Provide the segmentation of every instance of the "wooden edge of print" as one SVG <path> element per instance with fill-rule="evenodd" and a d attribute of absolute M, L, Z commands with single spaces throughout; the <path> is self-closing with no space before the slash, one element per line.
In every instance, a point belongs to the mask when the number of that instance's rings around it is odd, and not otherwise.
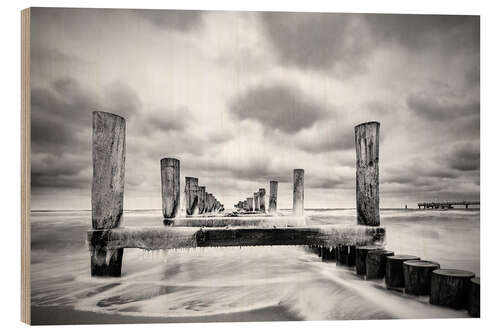
<path fill-rule="evenodd" d="M 31 116 L 30 68 L 30 28 L 31 10 L 28 8 L 21 11 L 21 230 L 22 235 L 21 246 L 21 321 L 27 324 L 31 324 L 31 287 L 30 256 L 31 248 L 30 244 L 31 240 L 30 233 L 30 217 L 31 161 L 30 157 L 31 147 L 31 128 L 30 124 Z"/>

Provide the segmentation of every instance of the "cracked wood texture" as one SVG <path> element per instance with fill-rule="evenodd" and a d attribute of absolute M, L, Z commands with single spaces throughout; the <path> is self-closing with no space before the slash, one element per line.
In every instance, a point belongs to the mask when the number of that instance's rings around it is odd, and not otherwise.
<path fill-rule="evenodd" d="M 123 211 L 124 180 L 125 172 L 125 137 L 126 123 L 124 118 L 114 114 L 104 112 L 94 111 L 93 117 L 92 155 L 93 163 L 92 204 L 92 225 L 94 229 L 108 229 L 117 227 L 121 224 Z"/>
<path fill-rule="evenodd" d="M 293 212 L 295 216 L 304 216 L 304 169 L 294 169 L 293 174 Z"/>
<path fill-rule="evenodd" d="M 356 163 L 356 191 L 357 213 L 357 224 L 364 225 L 376 226 L 380 225 L 379 206 L 379 134 L 380 124 L 377 122 L 367 122 L 359 125 L 355 127 Z"/>
<path fill-rule="evenodd" d="M 162 200 L 162 204 L 163 216 L 166 218 L 172 218 L 176 216 L 178 212 L 179 208 L 180 198 L 180 160 L 173 158 L 163 158 L 160 163 L 161 167 L 161 178 Z"/>
<path fill-rule="evenodd" d="M 270 185 L 269 204 L 268 211 L 271 213 L 275 213 L 277 209 L 277 197 L 278 185 L 278 181 L 270 181 Z"/>
<path fill-rule="evenodd" d="M 185 177 L 185 189 L 186 215 L 191 216 L 189 215 L 193 215 L 196 210 L 198 203 L 197 190 L 198 192 L 198 178 L 192 177 Z"/>

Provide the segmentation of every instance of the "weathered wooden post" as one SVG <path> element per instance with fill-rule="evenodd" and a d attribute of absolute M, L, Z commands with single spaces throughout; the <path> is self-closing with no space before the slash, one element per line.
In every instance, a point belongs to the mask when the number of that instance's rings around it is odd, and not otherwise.
<path fill-rule="evenodd" d="M 295 216 L 304 216 L 304 169 L 294 169 L 293 176 L 293 212 Z"/>
<path fill-rule="evenodd" d="M 376 250 L 380 250 L 383 248 L 376 246 L 361 246 L 356 248 L 355 252 L 356 260 L 356 274 L 361 276 L 366 275 L 366 258 L 369 251 Z"/>
<path fill-rule="evenodd" d="M 205 211 L 205 212 L 210 213 L 211 211 L 212 198 L 212 194 L 210 193 L 206 193 Z"/>
<path fill-rule="evenodd" d="M 469 289 L 468 310 L 469 316 L 479 318 L 480 316 L 480 279 L 479 277 L 475 277 L 470 280 Z"/>
<path fill-rule="evenodd" d="M 386 265 L 385 282 L 387 288 L 404 288 L 404 282 L 403 263 L 408 260 L 420 260 L 420 258 L 416 256 L 410 255 L 395 255 L 393 256 L 389 256 L 385 259 L 387 260 Z"/>
<path fill-rule="evenodd" d="M 277 209 L 277 197 L 278 185 L 278 181 L 270 181 L 270 185 L 269 204 L 269 208 L 268 206 L 269 213 L 273 214 L 276 213 Z"/>
<path fill-rule="evenodd" d="M 266 192 L 264 188 L 260 188 L 258 194 L 259 192 L 259 209 L 261 212 L 265 212 L 266 211 L 265 206 L 265 196 Z"/>
<path fill-rule="evenodd" d="M 337 249 L 336 264 L 339 265 L 345 265 L 350 267 L 355 266 L 356 262 L 356 254 L 355 256 L 356 246 L 340 245 Z"/>
<path fill-rule="evenodd" d="M 380 226 L 379 207 L 379 132 L 380 124 L 377 122 L 368 122 L 355 126 L 355 133 L 356 157 L 356 190 L 357 212 L 357 223 L 361 225 Z"/>
<path fill-rule="evenodd" d="M 92 229 L 105 230 L 119 227 L 122 221 L 123 213 L 124 181 L 125 172 L 126 128 L 126 122 L 124 118 L 114 114 L 96 111 L 93 114 L 92 157 L 93 162 L 92 203 Z M 121 276 L 123 249 L 110 250 L 99 245 L 99 240 L 93 240 L 91 258 L 91 276 Z"/>
<path fill-rule="evenodd" d="M 254 211 L 259 211 L 260 207 L 259 200 L 259 192 L 254 192 Z"/>
<path fill-rule="evenodd" d="M 436 269 L 431 274 L 431 285 L 429 302 L 432 304 L 449 307 L 455 309 L 468 309 L 468 291 L 470 279 L 476 277 L 473 272 L 451 269 Z"/>
<path fill-rule="evenodd" d="M 383 250 L 372 250 L 367 252 L 366 259 L 366 279 L 381 279 L 385 277 L 386 265 L 386 257 L 395 255 L 393 251 Z"/>
<path fill-rule="evenodd" d="M 163 214 L 164 218 L 173 218 L 177 215 L 179 207 L 180 195 L 180 160 L 173 158 L 164 158 L 160 161 L 161 171 L 161 178 L 162 200 L 162 204 Z"/>
<path fill-rule="evenodd" d="M 247 198 L 247 206 L 249 211 L 253 211 L 254 210 L 253 205 L 253 200 L 255 199 L 251 198 Z"/>
<path fill-rule="evenodd" d="M 421 260 L 411 260 L 403 262 L 404 283 L 405 293 L 415 295 L 429 295 L 430 291 L 431 277 L 432 270 L 433 271 L 440 268 L 439 263 L 429 261 Z"/>
<path fill-rule="evenodd" d="M 185 201 L 186 215 L 191 216 L 189 215 L 193 215 L 196 210 L 198 203 L 198 198 L 197 194 L 198 188 L 198 178 L 192 177 L 185 177 Z"/>
<path fill-rule="evenodd" d="M 197 195 L 198 201 L 198 213 L 201 214 L 205 212 L 206 200 L 206 187 L 204 186 L 198 186 L 198 191 Z"/>
<path fill-rule="evenodd" d="M 329 247 L 323 247 L 325 246 L 321 247 L 321 255 L 322 261 L 332 261 L 336 260 L 334 248 L 330 249 Z"/>

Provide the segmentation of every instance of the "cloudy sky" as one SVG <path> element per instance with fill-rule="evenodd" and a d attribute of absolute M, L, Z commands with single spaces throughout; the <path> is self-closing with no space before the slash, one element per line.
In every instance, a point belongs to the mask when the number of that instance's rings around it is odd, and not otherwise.
<path fill-rule="evenodd" d="M 355 207 L 355 172 L 354 125 L 375 119 L 381 123 L 380 164 L 381 207 L 415 206 L 418 200 L 447 199 L 479 199 L 480 167 L 480 139 L 479 17 L 470 16 L 369 15 L 353 14 L 222 12 L 65 9 L 33 9 L 32 17 L 32 209 L 90 209 L 91 169 L 91 114 L 94 109 L 117 113 L 127 118 L 127 138 L 125 208 L 161 208 L 160 181 L 160 159 L 167 156 L 181 159 L 181 189 L 186 176 L 195 176 L 228 207 L 263 187 L 268 188 L 270 179 L 279 180 L 278 207 L 290 208 L 292 200 L 292 169 L 305 168 L 305 207 Z"/>

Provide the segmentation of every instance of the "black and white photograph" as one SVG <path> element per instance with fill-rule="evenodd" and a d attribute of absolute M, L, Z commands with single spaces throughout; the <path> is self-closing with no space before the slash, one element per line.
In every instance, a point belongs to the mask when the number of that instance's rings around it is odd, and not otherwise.
<path fill-rule="evenodd" d="M 170 323 L 465 318 L 480 318 L 480 212 L 480 15 L 313 12 L 70 8 L 36 7 L 23 10 L 23 76 L 23 133 L 25 140 L 22 174 L 27 190 L 23 226 L 27 231 L 24 250 L 24 321 L 34 325 Z"/>

